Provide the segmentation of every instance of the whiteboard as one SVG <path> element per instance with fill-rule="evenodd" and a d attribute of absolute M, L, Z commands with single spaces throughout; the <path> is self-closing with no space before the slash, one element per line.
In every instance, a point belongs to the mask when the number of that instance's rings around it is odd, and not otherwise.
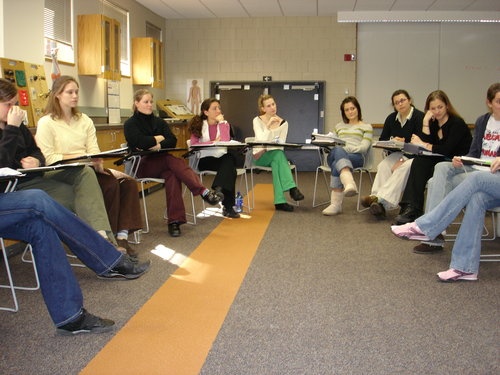
<path fill-rule="evenodd" d="M 498 24 L 460 23 L 384 23 L 372 24 L 358 24 L 358 44 L 356 93 L 361 105 L 364 121 L 375 124 L 383 123 L 388 114 L 393 111 L 391 104 L 391 94 L 397 89 L 406 89 L 413 98 L 416 107 L 423 111 L 427 95 L 434 90 L 440 89 L 446 92 L 455 108 L 464 118 L 467 123 L 474 123 L 478 116 L 488 111 L 485 102 L 487 88 L 494 82 L 500 82 L 500 28 Z"/>

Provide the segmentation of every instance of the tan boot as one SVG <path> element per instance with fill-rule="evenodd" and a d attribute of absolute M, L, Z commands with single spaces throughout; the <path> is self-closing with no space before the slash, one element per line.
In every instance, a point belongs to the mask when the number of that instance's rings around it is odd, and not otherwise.
<path fill-rule="evenodd" d="M 332 190 L 331 195 L 331 204 L 326 208 L 322 211 L 323 215 L 329 216 L 333 216 L 341 213 L 342 211 L 342 203 L 344 194 L 345 193 Z"/>
<path fill-rule="evenodd" d="M 347 170 L 343 170 L 340 174 L 340 179 L 344 187 L 344 194 L 346 197 L 350 197 L 356 195 L 358 192 L 357 187 L 352 174 L 351 171 Z"/>

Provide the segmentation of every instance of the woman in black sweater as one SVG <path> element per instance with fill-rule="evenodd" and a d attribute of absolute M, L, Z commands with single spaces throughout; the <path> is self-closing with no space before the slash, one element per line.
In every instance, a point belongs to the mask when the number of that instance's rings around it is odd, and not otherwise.
<path fill-rule="evenodd" d="M 413 221 L 423 214 L 425 190 L 427 182 L 432 176 L 436 164 L 447 159 L 451 160 L 454 156 L 467 154 L 472 140 L 472 135 L 467 125 L 454 108 L 446 94 L 439 89 L 429 94 L 426 100 L 424 117 L 421 138 L 415 133 L 412 137 L 412 143 L 417 143 L 428 152 L 441 155 L 437 156 L 419 155 L 413 161 L 405 190 L 400 203 L 401 210 L 395 220 L 397 225 Z"/>
<path fill-rule="evenodd" d="M 168 153 L 159 153 L 142 156 L 140 165 L 136 177 L 144 177 L 163 178 L 165 182 L 165 191 L 167 203 L 168 231 L 172 237 L 180 237 L 180 225 L 186 222 L 185 208 L 183 200 L 181 183 L 185 184 L 194 195 L 199 195 L 207 202 L 212 205 L 218 204 L 223 199 L 223 195 L 210 190 L 202 185 L 199 178 L 184 160 Z M 133 108 L 134 114 L 124 124 L 124 131 L 128 146 L 133 151 L 156 151 L 163 149 L 176 147 L 177 140 L 165 121 L 153 114 L 153 96 L 151 92 L 145 89 L 135 91 Z"/>

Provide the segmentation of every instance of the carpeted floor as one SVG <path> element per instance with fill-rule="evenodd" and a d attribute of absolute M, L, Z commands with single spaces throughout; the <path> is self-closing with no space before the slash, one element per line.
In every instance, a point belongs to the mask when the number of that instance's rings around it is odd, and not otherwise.
<path fill-rule="evenodd" d="M 230 308 L 201 368 L 203 374 L 499 374 L 499 263 L 482 263 L 479 282 L 447 284 L 437 282 L 435 274 L 448 266 L 452 243 L 448 243 L 444 253 L 418 256 L 410 251 L 416 243 L 395 238 L 389 231 L 390 220 L 377 222 L 367 213 L 358 213 L 355 209 L 356 198 L 346 198 L 343 214 L 337 217 L 325 217 L 320 214 L 323 207 L 311 208 L 314 172 L 299 173 L 299 186 L 307 197 L 293 213 L 276 212 L 273 216 Z M 143 257 L 153 259 L 154 264 L 150 272 L 138 281 L 114 282 L 99 280 L 88 269 L 74 268 L 84 293 L 87 308 L 94 313 L 117 320 L 117 329 L 114 333 L 73 337 L 56 336 L 39 292 L 19 292 L 21 310 L 17 313 L 1 312 L 0 331 L 3 337 L 0 367 L 0 374 L 78 374 L 109 341 L 122 335 L 117 333 L 158 290 L 166 286 L 171 274 L 184 271 L 177 267 L 202 244 L 219 224 L 230 226 L 230 222 L 217 217 L 202 219 L 196 226 L 184 225 L 182 237 L 173 239 L 168 236 L 162 219 L 164 195 L 160 190 L 148 197 L 153 232 L 142 236 Z M 141 342 L 130 336 L 130 340 L 120 339 L 120 356 L 110 357 L 121 368 L 135 368 L 144 348 Z M 165 345 L 159 351 L 157 371 L 148 372 L 106 370 L 105 374 L 174 374 L 185 373 L 163 361 L 160 353 L 176 344 L 166 340 L 156 345 Z M 236 235 L 221 249 L 228 258 L 238 258 L 237 252 L 253 234 L 249 229 L 248 236 Z M 148 252 L 160 244 L 174 250 L 166 260 Z M 500 244 L 498 240 L 483 243 L 483 253 L 499 251 Z M 204 308 L 209 315 L 218 301 L 208 299 Z M 257 175 L 257 183 L 271 183 L 269 174 Z M 206 334 L 202 327 L 188 339 L 195 341 Z M 24 272 L 17 256 L 13 261 L 15 271 Z M 0 304 L 7 300 L 4 291 L 0 291 Z M 272 200 L 268 197 L 264 201 L 272 210 Z M 190 363 L 191 355 L 178 360 Z M 141 327 L 137 325 L 135 334 L 141 335 Z"/>

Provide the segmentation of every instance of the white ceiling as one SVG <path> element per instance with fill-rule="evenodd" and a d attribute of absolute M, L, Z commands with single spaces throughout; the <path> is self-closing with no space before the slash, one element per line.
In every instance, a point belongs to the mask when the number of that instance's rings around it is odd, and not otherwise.
<path fill-rule="evenodd" d="M 407 11 L 453 11 L 476 12 L 500 11 L 500 0 L 135 0 L 157 14 L 167 19 L 227 18 L 232 17 L 253 17 L 304 16 L 334 16 L 340 11 L 392 11 L 396 12 Z"/>

